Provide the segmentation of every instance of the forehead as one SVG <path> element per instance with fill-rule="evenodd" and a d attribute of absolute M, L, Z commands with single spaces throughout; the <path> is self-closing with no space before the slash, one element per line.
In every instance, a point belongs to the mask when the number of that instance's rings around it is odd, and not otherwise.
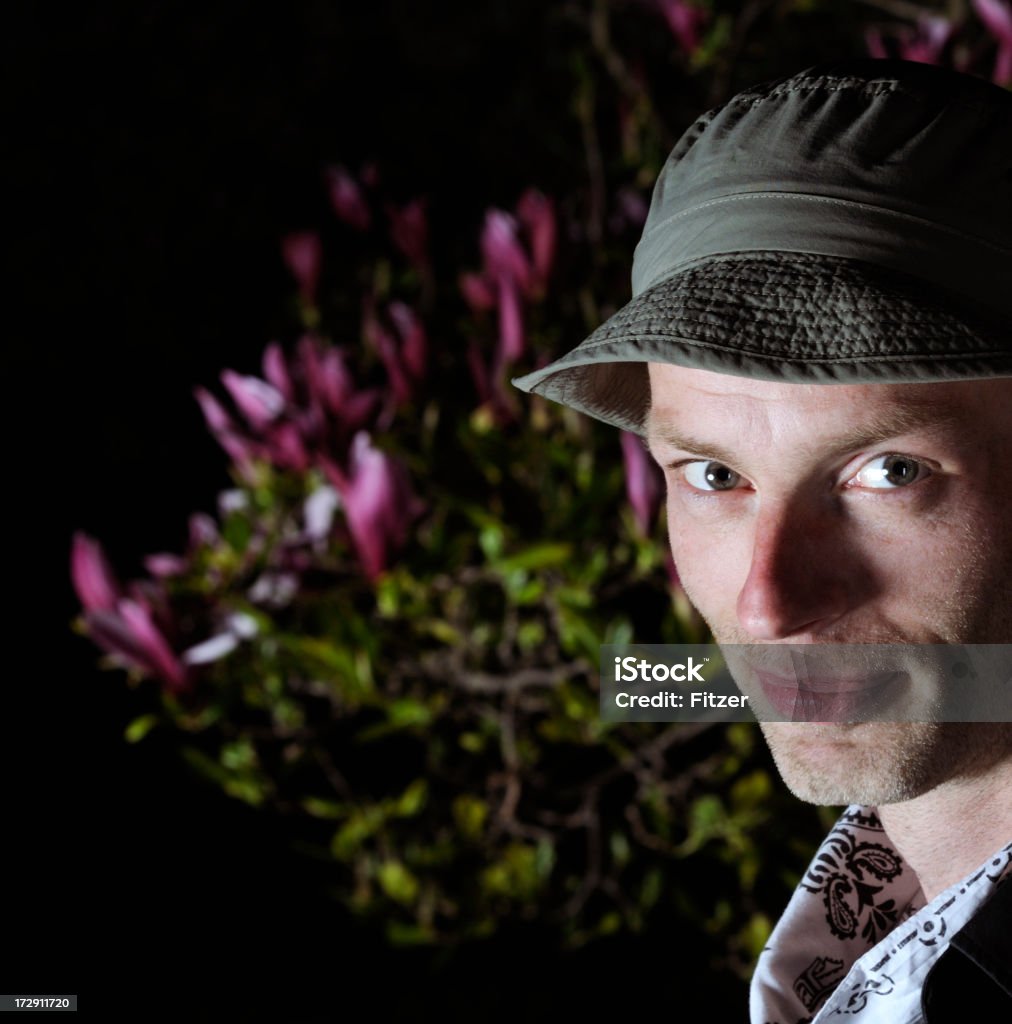
<path fill-rule="evenodd" d="M 897 435 L 922 428 L 946 426 L 960 428 L 974 434 L 1007 435 L 1012 427 L 1012 378 L 934 383 L 834 384 L 807 385 L 756 379 L 660 363 L 649 363 L 650 405 L 647 421 L 647 438 L 663 437 L 666 427 L 691 428 L 693 432 L 736 433 L 753 430 L 772 439 L 772 435 L 800 435 L 808 439 L 873 424 Z"/>

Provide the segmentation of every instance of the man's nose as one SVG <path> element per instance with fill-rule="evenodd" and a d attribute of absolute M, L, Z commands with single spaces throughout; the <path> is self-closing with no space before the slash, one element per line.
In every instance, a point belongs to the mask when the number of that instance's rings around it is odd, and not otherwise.
<path fill-rule="evenodd" d="M 751 561 L 747 577 L 738 596 L 737 613 L 741 627 L 758 641 L 788 640 L 793 637 L 825 631 L 858 605 L 872 584 L 870 575 L 847 540 L 843 520 L 831 507 L 804 508 L 786 501 L 760 509 L 755 520 Z"/>

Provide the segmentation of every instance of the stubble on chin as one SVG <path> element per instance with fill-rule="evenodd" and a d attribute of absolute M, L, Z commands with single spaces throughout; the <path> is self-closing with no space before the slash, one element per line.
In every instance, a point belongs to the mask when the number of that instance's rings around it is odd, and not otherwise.
<path fill-rule="evenodd" d="M 912 800 L 947 782 L 978 778 L 1012 755 L 1012 723 L 878 722 L 849 725 L 767 722 L 760 724 L 782 778 L 790 791 L 803 801 L 821 805 L 859 804 L 878 806 Z"/>

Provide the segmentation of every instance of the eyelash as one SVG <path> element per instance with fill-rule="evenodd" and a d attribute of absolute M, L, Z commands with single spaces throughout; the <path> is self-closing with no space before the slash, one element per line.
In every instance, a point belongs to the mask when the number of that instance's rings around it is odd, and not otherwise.
<path fill-rule="evenodd" d="M 876 454 L 864 460 L 848 476 L 843 486 L 849 489 L 856 489 L 866 491 L 885 491 L 890 492 L 903 491 L 933 474 L 938 467 L 928 460 L 900 452 L 889 451 Z M 883 487 L 879 488 L 867 486 L 863 487 L 852 483 L 860 473 L 877 461 L 891 458 L 904 459 L 919 467 L 917 476 L 906 486 Z M 681 470 L 690 465 L 715 465 L 729 470 L 745 482 L 749 482 L 747 477 L 739 473 L 727 464 L 714 459 L 685 458 L 669 464 L 666 468 L 671 471 Z M 750 488 L 735 487 L 724 490 L 699 488 L 687 481 L 682 473 L 682 479 L 690 489 L 694 497 L 703 496 L 707 497 L 733 493 Z"/>

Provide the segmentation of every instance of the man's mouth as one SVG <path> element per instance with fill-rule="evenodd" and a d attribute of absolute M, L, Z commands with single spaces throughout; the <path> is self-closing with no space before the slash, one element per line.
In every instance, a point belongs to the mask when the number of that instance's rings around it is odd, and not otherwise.
<path fill-rule="evenodd" d="M 753 666 L 754 672 L 762 691 L 770 705 L 783 720 L 825 723 L 855 722 L 872 720 L 891 703 L 907 673 L 894 671 L 873 673 L 861 676 L 788 678 Z"/>

